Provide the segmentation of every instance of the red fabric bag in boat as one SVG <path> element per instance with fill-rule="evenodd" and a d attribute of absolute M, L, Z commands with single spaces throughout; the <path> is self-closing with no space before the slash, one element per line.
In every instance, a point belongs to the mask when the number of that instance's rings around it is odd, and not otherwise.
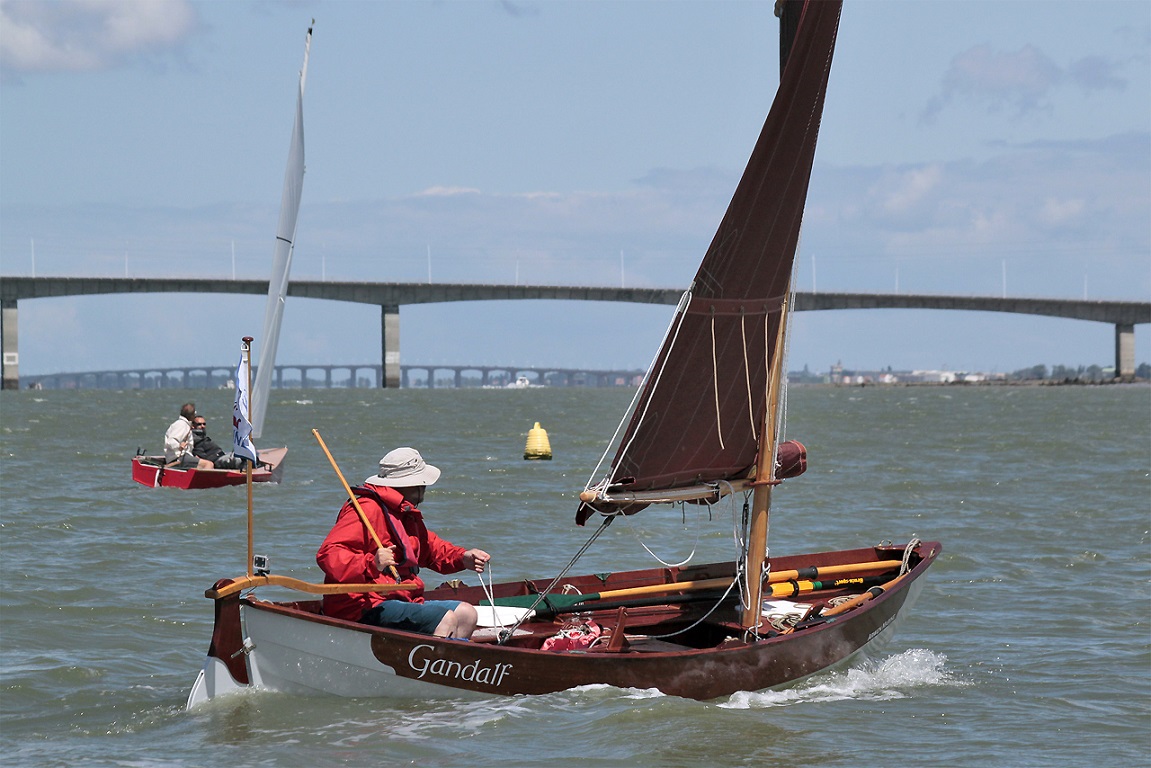
<path fill-rule="evenodd" d="M 792 439 L 778 444 L 776 463 L 776 479 L 783 479 L 795 477 L 804 473 L 807 467 L 807 455 L 805 445 Z"/>
<path fill-rule="evenodd" d="M 588 620 L 577 626 L 563 628 L 554 636 L 546 639 L 540 649 L 546 651 L 562 651 L 586 649 L 592 645 L 602 634 L 602 629 L 593 621 Z"/>

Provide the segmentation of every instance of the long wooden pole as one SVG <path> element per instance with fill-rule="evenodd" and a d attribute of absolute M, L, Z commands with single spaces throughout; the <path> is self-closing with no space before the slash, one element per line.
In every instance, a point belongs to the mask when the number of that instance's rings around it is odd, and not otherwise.
<path fill-rule="evenodd" d="M 791 292 L 790 282 L 781 307 L 780 320 L 769 377 L 766 408 L 760 436 L 756 474 L 752 503 L 752 517 L 746 559 L 746 576 L 748 584 L 748 599 L 741 618 L 741 624 L 747 632 L 753 632 L 761 625 L 762 572 L 767 553 L 771 491 L 775 481 L 775 450 L 778 437 L 776 433 L 781 377 L 786 375 L 783 369 L 783 355 Z"/>
<path fill-rule="evenodd" d="M 246 461 L 247 509 L 247 575 L 251 578 L 254 574 L 254 527 L 253 504 L 253 465 L 252 461 Z M 252 394 L 251 381 L 251 343 L 254 338 L 245 336 L 242 340 L 242 353 L 245 357 L 246 389 L 248 393 L 248 421 L 251 422 L 252 406 L 251 398 Z"/>
<path fill-rule="evenodd" d="M 340 480 L 362 522 L 379 550 L 383 549 L 384 545 L 363 510 L 332 455 L 318 431 L 314 428 L 312 431 Z M 389 566 L 389 571 L 396 580 L 401 581 L 398 572 L 394 566 Z"/>

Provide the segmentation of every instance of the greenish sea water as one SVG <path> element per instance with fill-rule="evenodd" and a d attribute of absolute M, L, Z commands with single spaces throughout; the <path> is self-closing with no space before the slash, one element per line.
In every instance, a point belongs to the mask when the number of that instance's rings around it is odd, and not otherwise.
<path fill-rule="evenodd" d="M 213 608 L 202 592 L 219 577 L 240 575 L 246 566 L 245 488 L 200 491 L 145 488 L 130 481 L 130 458 L 138 447 L 154 452 L 183 400 L 196 400 L 218 442 L 227 441 L 232 396 L 226 391 L 25 391 L 0 393 L 0 762 L 16 766 L 324 766 L 328 765 L 525 766 L 572 764 L 646 766 L 966 766 L 1147 765 L 1151 739 L 1151 386 L 792 388 L 786 434 L 807 444 L 811 469 L 775 493 L 770 544 L 774 554 L 854 547 L 917 536 L 945 543 L 917 604 L 884 656 L 786 688 L 702 703 L 647 692 L 598 688 L 507 700 L 392 703 L 263 693 L 222 700 L 186 714 L 184 702 L 209 644 Z M 434 528 L 448 539 L 492 552 L 494 578 L 549 577 L 567 562 L 589 534 L 573 524 L 576 496 L 599 460 L 633 392 L 622 390 L 533 389 L 529 390 L 274 390 L 263 446 L 289 445 L 284 484 L 254 487 L 255 548 L 281 573 L 316 580 L 315 552 L 342 501 L 343 489 L 309 430 L 318 428 L 351 483 L 364 479 L 387 448 L 411 444 L 445 472 L 422 506 Z M 729 558 L 733 534 L 726 509 L 711 516 L 643 513 L 612 526 L 580 565 L 581 572 L 651 566 L 644 544 L 666 561 Z M 548 432 L 553 461 L 523 462 L 526 433 L 537 420 Z"/>

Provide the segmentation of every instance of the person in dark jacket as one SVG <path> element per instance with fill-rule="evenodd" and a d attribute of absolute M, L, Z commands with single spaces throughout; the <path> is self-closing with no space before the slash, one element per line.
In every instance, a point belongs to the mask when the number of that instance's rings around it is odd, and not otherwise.
<path fill-rule="evenodd" d="M 218 469 L 238 469 L 243 467 L 243 461 L 233 455 L 226 452 L 206 434 L 206 418 L 198 414 L 192 419 L 192 428 L 193 442 L 192 453 L 198 458 L 212 462 L 213 466 Z"/>

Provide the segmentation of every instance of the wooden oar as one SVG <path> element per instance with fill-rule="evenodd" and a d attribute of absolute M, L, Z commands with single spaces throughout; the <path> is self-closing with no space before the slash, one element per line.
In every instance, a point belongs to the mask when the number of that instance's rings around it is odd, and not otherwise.
<path fill-rule="evenodd" d="M 769 576 L 768 583 L 801 579 L 813 580 L 846 574 L 880 573 L 898 568 L 901 564 L 901 560 L 886 560 L 873 562 L 803 568 L 797 570 L 779 571 L 772 571 Z"/>
<path fill-rule="evenodd" d="M 546 607 L 537 607 L 535 614 L 544 619 L 559 615 L 592 611 L 605 611 L 623 607 L 631 608 L 658 605 L 668 605 L 721 599 L 724 593 L 719 590 L 709 590 L 702 592 L 693 592 L 689 594 L 669 595 L 656 595 L 627 600 L 596 601 L 592 604 L 575 604 L 550 610 Z M 850 587 L 858 588 L 872 586 L 877 583 L 877 577 L 852 577 L 827 581 L 804 581 L 775 585 L 766 588 L 762 594 L 764 599 L 772 597 L 790 598 L 812 592 Z"/>
<path fill-rule="evenodd" d="M 880 595 L 889 590 L 908 574 L 905 573 L 879 586 L 872 587 L 851 599 L 833 607 L 825 609 L 819 613 L 820 618 L 833 617 L 855 608 Z"/>
<path fill-rule="evenodd" d="M 384 545 L 368 519 L 333 457 L 317 429 L 311 431 L 319 443 L 340 480 L 362 522 L 379 550 L 383 549 Z M 400 582 L 400 576 L 394 566 L 389 566 L 388 570 L 395 580 Z"/>
<path fill-rule="evenodd" d="M 359 584 L 320 584 L 307 582 L 290 577 L 270 574 L 252 575 L 236 578 L 233 582 L 218 589 L 214 588 L 205 591 L 205 598 L 216 599 L 230 595 L 246 589 L 262 586 L 278 586 L 313 594 L 333 594 L 398 591 L 412 588 L 414 585 L 410 583 L 386 584 L 369 583 Z"/>
<path fill-rule="evenodd" d="M 550 594 L 540 602 L 553 611 L 590 601 L 614 599 L 721 588 L 727 587 L 733 580 L 729 577 L 658 584 L 583 594 Z M 864 563 L 817 567 L 771 573 L 767 581 L 773 597 L 783 597 L 796 594 L 797 590 L 790 582 L 798 582 L 800 591 L 804 590 L 803 586 L 815 583 L 815 578 L 845 574 L 877 573 L 898 568 L 902 561 L 888 560 Z M 531 608 L 540 595 L 526 595 L 497 598 L 496 604 Z M 798 581 L 802 574 L 805 580 Z M 487 604 L 486 600 L 480 604 Z"/>

